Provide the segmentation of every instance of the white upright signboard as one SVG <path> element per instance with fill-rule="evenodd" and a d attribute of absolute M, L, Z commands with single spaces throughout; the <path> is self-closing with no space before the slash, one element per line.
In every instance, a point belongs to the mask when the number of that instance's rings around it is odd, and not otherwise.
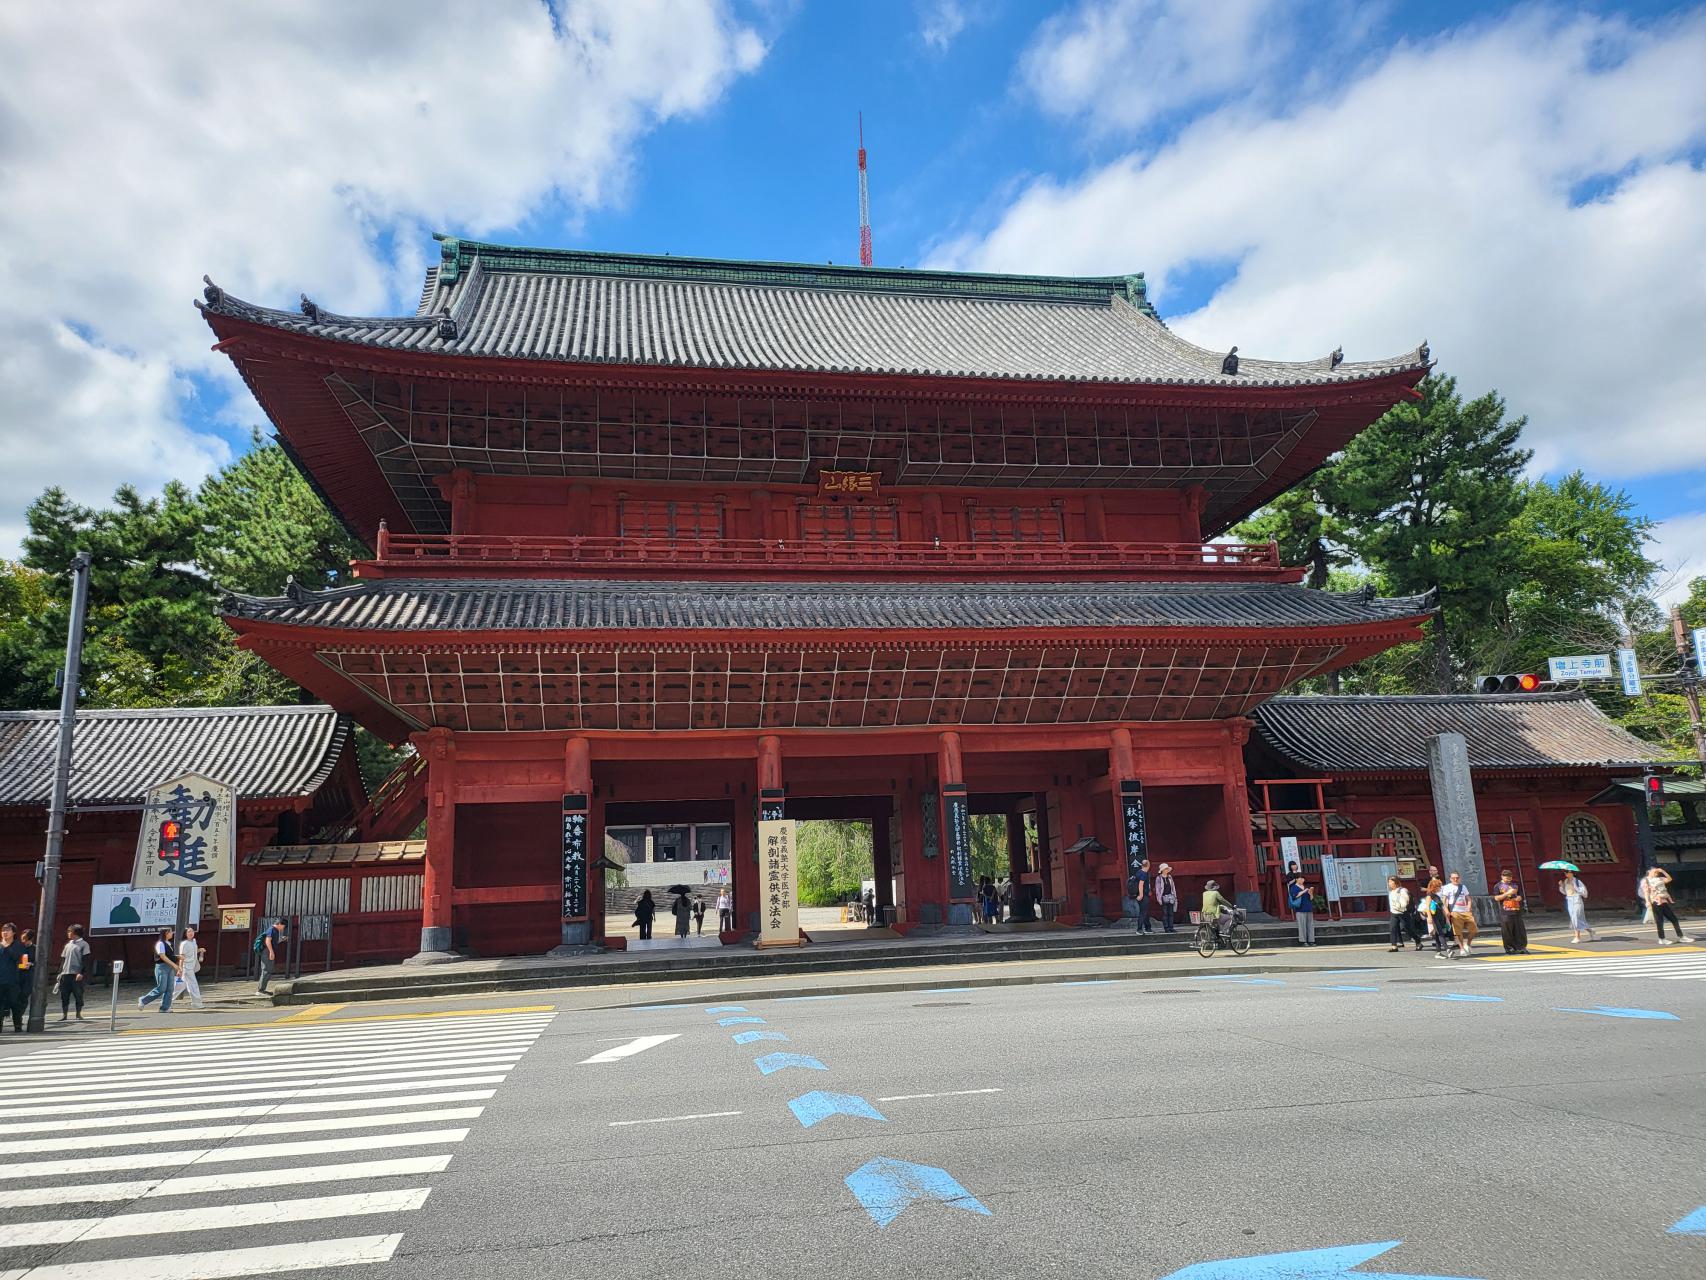
<path fill-rule="evenodd" d="M 761 922 L 758 948 L 792 947 L 801 945 L 797 894 L 797 872 L 796 851 L 797 823 L 793 820 L 767 820 L 758 822 L 758 850 Z"/>
<path fill-rule="evenodd" d="M 146 935 L 176 924 L 178 896 L 176 889 L 138 889 L 123 884 L 96 884 L 92 888 L 88 933 L 93 937 L 108 936 Z M 192 923 L 200 919 L 201 890 L 192 890 L 190 916 Z"/>
<path fill-rule="evenodd" d="M 1549 677 L 1552 681 L 1611 680 L 1614 675 L 1610 654 L 1563 656 L 1548 658 Z"/>
<path fill-rule="evenodd" d="M 1695 665 L 1697 672 L 1702 678 L 1706 678 L 1706 627 L 1692 629 L 1692 639 Z"/>
<path fill-rule="evenodd" d="M 1636 652 L 1628 648 L 1618 648 L 1617 656 L 1623 691 L 1627 696 L 1639 696 L 1643 690 Z"/>
<path fill-rule="evenodd" d="M 235 886 L 235 792 L 230 786 L 196 774 L 186 774 L 152 788 L 144 798 L 143 817 L 137 843 L 131 884 L 137 889 L 192 889 L 210 885 Z"/>

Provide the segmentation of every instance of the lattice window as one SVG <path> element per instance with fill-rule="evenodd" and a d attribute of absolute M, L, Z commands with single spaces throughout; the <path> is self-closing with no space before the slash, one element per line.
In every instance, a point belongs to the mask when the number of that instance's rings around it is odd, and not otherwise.
<path fill-rule="evenodd" d="M 722 511 L 720 504 L 646 499 L 623 499 L 620 504 L 620 531 L 622 537 L 645 538 L 666 538 L 672 540 L 720 538 L 723 530 Z"/>
<path fill-rule="evenodd" d="M 1576 814 L 1565 820 L 1562 830 L 1562 856 L 1564 860 L 1580 863 L 1611 863 L 1617 860 L 1606 827 L 1597 817 L 1585 814 Z"/>
<path fill-rule="evenodd" d="M 352 881 L 348 877 L 273 880 L 267 886 L 264 916 L 273 917 L 348 914 Z"/>
<path fill-rule="evenodd" d="M 804 504 L 799 507 L 799 526 L 801 539 L 819 541 L 897 541 L 899 537 L 898 512 L 889 503 L 838 503 Z"/>
<path fill-rule="evenodd" d="M 971 537 L 974 542 L 1059 542 L 1064 541 L 1061 514 L 1056 507 L 996 507 L 979 505 L 971 508 L 968 514 Z"/>
<path fill-rule="evenodd" d="M 1427 856 L 1425 846 L 1420 832 L 1416 826 L 1407 820 L 1397 817 L 1388 817 L 1374 827 L 1372 835 L 1375 840 L 1390 840 L 1394 858 L 1413 859 L 1420 863 L 1425 863 Z"/>

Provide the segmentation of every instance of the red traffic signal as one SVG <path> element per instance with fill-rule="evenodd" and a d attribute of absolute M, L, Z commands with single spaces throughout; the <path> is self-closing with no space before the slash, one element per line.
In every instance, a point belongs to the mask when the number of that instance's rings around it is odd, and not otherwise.
<path fill-rule="evenodd" d="M 180 848 L 181 826 L 176 820 L 167 819 L 160 824 L 157 855 L 162 859 L 171 859 L 180 856 Z"/>
<path fill-rule="evenodd" d="M 1655 808 L 1662 807 L 1665 801 L 1664 788 L 1664 781 L 1661 775 L 1649 774 L 1644 778 L 1647 799 L 1649 804 Z"/>
<path fill-rule="evenodd" d="M 1482 676 L 1476 683 L 1476 692 L 1483 694 L 1534 693 L 1551 691 L 1555 687 L 1553 683 L 1532 672 Z"/>

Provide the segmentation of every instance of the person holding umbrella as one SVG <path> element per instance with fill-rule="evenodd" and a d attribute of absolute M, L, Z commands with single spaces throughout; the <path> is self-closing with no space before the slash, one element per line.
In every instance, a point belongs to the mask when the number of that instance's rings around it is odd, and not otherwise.
<path fill-rule="evenodd" d="M 1573 942 L 1580 944 L 1584 931 L 1591 942 L 1597 940 L 1597 934 L 1588 924 L 1585 917 L 1585 905 L 1588 894 L 1585 884 L 1578 878 L 1578 868 L 1575 864 L 1561 860 L 1554 860 L 1540 864 L 1540 870 L 1562 870 L 1565 874 L 1558 884 L 1558 889 L 1564 900 L 1573 932 Z"/>
<path fill-rule="evenodd" d="M 675 933 L 678 938 L 685 939 L 689 936 L 692 908 L 684 888 L 680 886 L 673 886 L 669 892 L 678 894 L 670 909 L 676 920 Z"/>

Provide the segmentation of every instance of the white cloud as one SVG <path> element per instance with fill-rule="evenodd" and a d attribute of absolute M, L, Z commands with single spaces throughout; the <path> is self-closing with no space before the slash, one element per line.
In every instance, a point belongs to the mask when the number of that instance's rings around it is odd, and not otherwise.
<path fill-rule="evenodd" d="M 227 455 L 222 441 L 187 428 L 182 411 L 197 374 L 236 390 L 230 370 L 208 351 L 211 336 L 191 305 L 205 271 L 235 295 L 287 305 L 301 288 L 334 310 L 357 313 L 408 304 L 430 228 L 490 233 L 558 201 L 568 214 L 620 200 L 640 138 L 659 121 L 704 111 L 766 55 L 764 39 L 732 14 L 728 0 L 563 0 L 552 10 L 534 0 L 399 5 L 338 0 L 272 5 L 106 3 L 0 6 L 0 49 L 7 51 L 0 91 L 0 439 L 0 554 L 10 554 L 24 505 L 47 484 L 60 483 L 81 501 L 101 500 L 123 479 L 150 489 L 173 475 L 193 480 Z M 246 396 L 228 409 L 241 422 L 262 420 Z"/>
<path fill-rule="evenodd" d="M 1099 129 L 1140 127 L 1172 112 L 1244 88 L 1279 63 L 1293 45 L 1293 32 L 1281 19 L 1289 6 L 1278 0 L 1090 0 L 1043 23 L 1021 61 L 1023 83 L 1049 113 L 1062 116 L 1084 116 Z M 1325 9 L 1322 5 L 1316 14 L 1330 27 Z"/>
<path fill-rule="evenodd" d="M 1706 464 L 1706 363 L 1698 354 L 1706 323 L 1706 170 L 1697 160 L 1706 132 L 1706 13 L 1637 29 L 1607 18 L 1558 19 L 1526 10 L 1504 21 L 1397 48 L 1336 91 L 1276 114 L 1248 102 L 1206 113 L 1157 150 L 1135 150 L 1068 182 L 1043 176 L 1023 188 L 988 232 L 939 246 L 933 264 L 985 269 L 1107 273 L 1145 268 L 1164 312 L 1170 286 L 1192 265 L 1236 263 L 1236 274 L 1199 311 L 1175 319 L 1177 329 L 1203 345 L 1289 359 L 1323 354 L 1342 343 L 1351 359 L 1399 353 L 1424 338 L 1468 393 L 1498 387 L 1514 411 L 1528 413 L 1538 464 L 1631 476 Z M 1608 188 L 1588 203 L 1571 202 L 1580 185 L 1601 178 Z"/>
<path fill-rule="evenodd" d="M 1666 606 L 1685 599 L 1689 593 L 1689 584 L 1694 579 L 1706 577 L 1706 511 L 1674 517 L 1659 523 L 1653 531 L 1653 543 L 1648 549 L 1648 555 L 1662 564 L 1664 569 L 1660 576 L 1659 602 Z"/>
<path fill-rule="evenodd" d="M 944 53 L 971 21 L 964 0 L 920 0 L 917 6 L 920 37 L 926 47 L 937 53 Z"/>

